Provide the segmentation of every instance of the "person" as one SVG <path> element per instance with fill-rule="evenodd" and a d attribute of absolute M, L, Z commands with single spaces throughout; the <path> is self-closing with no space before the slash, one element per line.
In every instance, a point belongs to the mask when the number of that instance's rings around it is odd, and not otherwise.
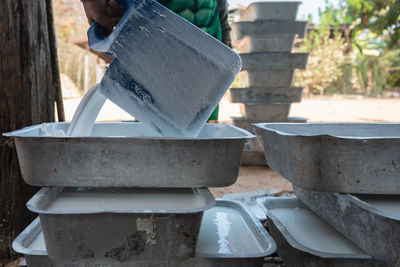
<path fill-rule="evenodd" d="M 206 32 L 232 49 L 232 45 L 230 35 L 231 28 L 228 22 L 228 7 L 227 0 L 158 0 L 158 2 Z M 89 23 L 96 22 L 105 28 L 111 31 L 121 18 L 125 11 L 125 6 L 114 0 L 81 0 Z M 219 104 L 209 118 L 210 123 L 218 120 Z"/>

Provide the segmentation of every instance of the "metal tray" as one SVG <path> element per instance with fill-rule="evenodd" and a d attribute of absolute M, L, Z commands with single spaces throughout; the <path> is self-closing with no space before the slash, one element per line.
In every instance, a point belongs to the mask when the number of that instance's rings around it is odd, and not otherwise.
<path fill-rule="evenodd" d="M 295 34 L 272 34 L 267 37 L 262 38 L 252 37 L 247 36 L 239 40 L 233 42 L 233 46 L 241 53 L 265 52 L 291 52 L 292 50 L 295 37 Z"/>
<path fill-rule="evenodd" d="M 322 192 L 316 192 L 303 189 L 294 186 L 294 192 L 298 198 L 303 203 L 351 240 L 375 258 L 388 263 L 391 266 L 400 266 L 400 196 L 366 195 L 356 195 Z M 392 211 L 388 211 L 379 204 L 370 205 L 372 200 L 379 203 L 386 202 L 392 203 Z"/>
<path fill-rule="evenodd" d="M 250 4 L 240 18 L 240 21 L 252 21 L 262 19 L 275 19 L 279 20 L 282 19 L 291 20 L 295 20 L 297 15 L 298 7 L 303 2 L 297 1 L 291 2 L 257 2 Z"/>
<path fill-rule="evenodd" d="M 150 129 L 140 123 L 128 122 L 118 123 L 96 123 L 90 137 L 64 137 L 40 136 L 39 131 L 44 128 L 49 132 L 56 130 L 67 130 L 70 123 L 51 123 L 36 125 L 12 132 L 4 135 L 14 137 L 23 178 L 28 184 L 38 186 L 82 186 L 105 187 L 222 187 L 232 185 L 237 179 L 244 143 L 255 136 L 246 131 L 230 125 L 222 124 L 206 124 L 197 138 L 166 138 L 160 137 Z"/>
<path fill-rule="evenodd" d="M 242 70 L 254 70 L 258 71 L 267 70 L 275 70 L 298 69 L 305 69 L 307 64 L 308 58 L 309 53 L 292 53 L 270 52 L 262 52 L 258 53 L 244 53 L 240 54 L 242 61 Z"/>
<path fill-rule="evenodd" d="M 294 74 L 294 69 L 287 69 L 285 70 L 271 70 L 253 71 L 255 70 L 249 71 L 241 71 L 238 76 L 239 78 L 239 85 L 244 88 L 253 87 L 258 87 L 262 88 L 269 87 L 287 87 L 291 86 L 293 80 Z"/>
<path fill-rule="evenodd" d="M 305 32 L 306 32 L 307 22 L 300 21 L 284 20 L 258 20 L 251 22 L 238 22 L 232 23 L 231 28 L 232 28 L 231 35 L 233 41 L 241 39 L 246 36 L 261 38 L 265 38 L 272 34 L 297 34 L 299 38 L 304 38 Z"/>
<path fill-rule="evenodd" d="M 349 266 L 353 267 L 358 266 L 362 267 L 371 266 L 383 266 L 383 264 L 379 263 L 354 244 L 312 212 L 305 207 L 294 197 L 263 197 L 256 200 L 267 215 L 269 231 L 278 245 L 278 254 L 288 266 L 333 266 L 342 267 Z"/>
<path fill-rule="evenodd" d="M 229 92 L 230 98 L 232 103 L 257 104 L 287 104 L 301 101 L 302 94 L 303 88 L 299 87 L 289 87 L 285 88 L 275 87 L 269 87 L 261 88 L 254 87 L 250 88 L 230 88 Z"/>
<path fill-rule="evenodd" d="M 213 37 L 156 1 L 150 0 L 122 0 L 127 9 L 124 14 L 109 36 L 104 36 L 104 30 L 98 23 L 92 23 L 88 31 L 88 39 L 90 47 L 99 52 L 112 54 L 115 58 L 109 66 L 101 81 L 100 92 L 127 112 L 151 128 L 161 133 L 165 136 L 196 136 L 212 113 L 240 70 L 241 63 L 239 55 Z"/>
<path fill-rule="evenodd" d="M 249 266 L 261 266 L 263 261 L 264 257 L 274 253 L 276 249 L 276 244 L 268 234 L 260 222 L 254 219 L 243 205 L 235 201 L 225 200 L 217 200 L 215 207 L 205 211 L 203 218 L 197 247 L 195 257 L 189 259 L 182 262 L 174 262 L 173 264 L 163 261 L 156 262 L 149 260 L 146 262 L 135 262 L 134 266 L 192 266 L 199 267 L 208 266 L 212 267 Z M 80 263 L 68 261 L 63 262 L 51 260 L 47 255 L 45 244 L 39 218 L 38 218 L 22 232 L 13 243 L 14 250 L 25 255 L 28 267 L 45 267 L 49 266 L 72 267 L 84 266 L 87 267 L 103 267 L 108 266 L 113 267 L 132 266 L 132 263 L 119 263 L 105 264 L 101 262 L 90 262 Z M 243 220 L 238 223 L 244 224 L 240 233 L 217 228 L 219 224 L 229 219 L 229 213 L 238 212 Z M 246 252 L 241 249 L 246 242 L 256 242 L 258 251 Z M 228 252 L 220 249 L 229 244 L 230 251 Z M 207 233 L 208 228 L 213 230 Z M 228 233 L 227 237 L 224 233 Z"/>
<path fill-rule="evenodd" d="M 250 120 L 257 121 L 286 121 L 288 117 L 290 110 L 290 104 L 239 104 L 240 112 L 242 116 Z"/>
<path fill-rule="evenodd" d="M 54 260 L 96 260 L 108 263 L 122 263 L 146 260 L 150 258 L 156 261 L 167 260 L 186 259 L 193 256 L 204 210 L 211 208 L 215 205 L 215 200 L 208 189 L 179 188 L 175 189 L 137 188 L 70 188 L 55 187 L 51 188 L 43 188 L 27 203 L 27 207 L 34 212 L 39 213 L 48 255 Z"/>
<path fill-rule="evenodd" d="M 265 155 L 270 167 L 294 184 L 305 189 L 327 192 L 358 193 L 385 194 L 400 194 L 400 124 L 390 123 L 309 123 L 302 124 L 285 123 L 261 123 L 255 124 L 257 134 L 263 138 Z"/>

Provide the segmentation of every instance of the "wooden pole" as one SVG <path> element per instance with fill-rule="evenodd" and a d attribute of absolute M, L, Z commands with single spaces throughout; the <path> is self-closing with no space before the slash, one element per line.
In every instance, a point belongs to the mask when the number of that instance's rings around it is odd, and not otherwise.
<path fill-rule="evenodd" d="M 55 93 L 53 79 L 54 73 L 50 43 L 46 0 L 0 0 L 0 7 L 0 134 L 34 124 L 45 122 L 54 121 L 54 111 Z M 27 211 L 25 204 L 38 189 L 28 185 L 22 180 L 13 139 L 0 136 L 0 263 L 5 263 L 12 259 L 16 258 L 16 254 L 11 247 L 12 242 L 15 238 L 37 215 Z"/>
<path fill-rule="evenodd" d="M 58 121 L 65 121 L 65 117 L 63 101 L 62 91 L 60 78 L 59 67 L 57 48 L 56 34 L 53 13 L 54 15 L 52 0 L 46 0 L 47 12 L 47 17 L 49 33 L 51 60 L 53 72 L 53 84 L 55 92 L 55 97 L 57 108 L 57 113 Z"/>

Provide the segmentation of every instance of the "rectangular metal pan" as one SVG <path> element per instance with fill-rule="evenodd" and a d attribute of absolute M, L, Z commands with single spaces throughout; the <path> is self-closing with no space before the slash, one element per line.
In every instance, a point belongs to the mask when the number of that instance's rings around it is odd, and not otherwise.
<path fill-rule="evenodd" d="M 291 86 L 293 79 L 294 73 L 294 69 L 288 69 L 284 70 L 263 70 L 259 71 L 255 70 L 249 71 L 241 71 L 238 76 L 239 78 L 239 85 L 244 88 L 255 87 L 265 88 L 274 87 L 287 87 Z"/>
<path fill-rule="evenodd" d="M 290 110 L 290 104 L 239 104 L 241 115 L 249 120 L 266 122 L 267 121 L 286 121 L 288 117 Z"/>
<path fill-rule="evenodd" d="M 239 40 L 233 42 L 233 46 L 241 53 L 265 52 L 291 52 L 292 50 L 295 37 L 295 34 L 272 34 L 263 38 L 251 37 L 247 36 Z"/>
<path fill-rule="evenodd" d="M 156 261 L 167 260 L 186 259 L 194 255 L 197 240 L 204 211 L 215 205 L 215 200 L 208 189 L 179 188 L 175 189 L 137 188 L 70 188 L 55 187 L 51 188 L 43 188 L 27 203 L 27 207 L 33 212 L 39 213 L 48 255 L 54 260 L 64 261 L 72 259 L 76 260 L 99 261 L 106 263 L 122 263 L 148 260 L 150 258 Z"/>
<path fill-rule="evenodd" d="M 327 192 L 386 194 L 400 194 L 400 124 L 395 123 L 277 123 L 255 123 L 257 133 L 263 140 L 266 159 L 270 167 L 294 184 L 305 189 Z"/>
<path fill-rule="evenodd" d="M 323 192 L 310 191 L 294 186 L 294 192 L 298 199 L 348 238 L 375 258 L 385 262 L 390 266 L 400 266 L 400 200 L 399 196 L 367 195 L 357 195 Z"/>
<path fill-rule="evenodd" d="M 291 53 L 269 52 L 262 52 L 258 53 L 244 53 L 240 54 L 242 61 L 242 70 L 254 70 L 258 71 L 267 70 L 275 70 L 298 69 L 305 69 L 307 64 L 308 58 L 309 53 Z"/>
<path fill-rule="evenodd" d="M 302 94 L 303 88 L 299 87 L 289 87 L 285 88 L 277 87 L 267 87 L 263 88 L 257 87 L 253 87 L 249 88 L 230 88 L 230 99 L 232 103 L 257 104 L 287 104 L 301 101 Z"/>
<path fill-rule="evenodd" d="M 231 35 L 233 41 L 241 39 L 247 36 L 259 38 L 263 38 L 267 37 L 272 34 L 298 34 L 298 38 L 304 38 L 305 32 L 306 32 L 307 22 L 303 21 L 283 20 L 272 20 L 265 19 L 249 22 L 238 22 L 232 23 L 231 28 L 232 28 Z"/>
<path fill-rule="evenodd" d="M 385 266 L 375 260 L 312 212 L 305 207 L 294 197 L 263 197 L 256 200 L 266 213 L 268 218 L 268 225 L 269 231 L 277 243 L 278 249 L 278 254 L 288 266 L 294 266 L 298 267 L 307 266 L 311 267 L 316 266 L 354 267 Z"/>
<path fill-rule="evenodd" d="M 28 184 L 38 186 L 138 187 L 222 187 L 232 185 L 237 179 L 244 143 L 255 136 L 246 131 L 230 125 L 222 124 L 206 124 L 197 138 L 165 138 L 158 136 L 150 129 L 140 123 L 130 122 L 121 122 L 117 123 L 95 123 L 91 136 L 83 137 L 71 137 L 41 136 L 40 131 L 51 132 L 68 129 L 69 123 L 50 123 L 35 125 L 3 135 L 14 137 L 23 178 Z"/>
<path fill-rule="evenodd" d="M 283 19 L 288 20 L 295 20 L 297 15 L 298 7 L 303 2 L 297 1 L 291 2 L 257 2 L 250 4 L 240 18 L 240 21 L 252 21 L 262 19 L 274 19 L 279 20 Z"/>
<path fill-rule="evenodd" d="M 205 211 L 202 222 L 199 237 L 199 246 L 197 246 L 195 257 L 179 262 L 154 261 L 150 258 L 143 262 L 127 263 L 115 263 L 105 264 L 101 262 L 93 263 L 94 262 L 53 261 L 48 257 L 44 241 L 42 229 L 38 218 L 19 235 L 13 244 L 14 250 L 25 255 L 28 267 L 47 267 L 51 266 L 70 267 L 95 267 L 100 267 L 140 266 L 146 267 L 155 266 L 187 266 L 204 267 L 257 266 L 262 266 L 264 257 L 270 255 L 275 252 L 276 248 L 275 243 L 258 220 L 254 219 L 243 205 L 235 201 L 225 200 L 217 200 L 215 207 Z M 244 251 L 243 246 L 249 242 L 254 242 L 257 248 L 256 250 L 250 252 Z M 232 213 L 238 215 L 239 220 L 235 222 L 230 221 Z M 241 232 L 236 232 L 229 229 L 230 226 L 234 227 L 241 226 Z M 217 228 L 222 224 L 227 223 L 228 229 Z"/>

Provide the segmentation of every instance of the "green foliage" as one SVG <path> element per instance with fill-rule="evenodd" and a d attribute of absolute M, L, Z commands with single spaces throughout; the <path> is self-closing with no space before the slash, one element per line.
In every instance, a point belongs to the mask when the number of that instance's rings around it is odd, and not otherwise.
<path fill-rule="evenodd" d="M 355 37 L 363 31 L 367 29 L 381 38 L 386 43 L 389 48 L 396 48 L 400 47 L 400 0 L 347 0 L 347 11 L 344 23 L 350 24 L 354 22 L 357 22 L 353 37 Z"/>
<path fill-rule="evenodd" d="M 306 70 L 297 72 L 295 79 L 297 85 L 304 87 L 305 94 L 318 93 L 323 95 L 325 90 L 328 86 L 342 75 L 342 71 L 340 67 L 345 61 L 345 54 L 346 48 L 345 39 L 342 39 L 340 31 L 341 27 L 341 22 L 343 14 L 341 10 L 328 6 L 324 12 L 320 12 L 320 18 L 321 22 L 316 31 L 311 31 L 303 41 L 301 50 L 309 52 L 308 64 Z"/>
<path fill-rule="evenodd" d="M 305 92 L 323 94 L 328 88 L 328 92 L 353 93 L 361 93 L 373 96 L 381 95 L 383 90 L 399 90 L 400 84 L 400 0 L 342 0 L 338 8 L 328 4 L 326 9 L 320 13 L 321 22 L 317 31 L 309 33 L 303 42 L 302 49 L 310 52 L 309 62 L 306 70 L 297 74 L 296 79 L 297 84 L 305 87 Z"/>
<path fill-rule="evenodd" d="M 364 92 L 368 95 L 376 96 L 381 95 L 383 90 L 393 90 L 396 83 L 399 79 L 399 70 L 396 71 L 396 66 L 399 66 L 400 62 L 400 50 L 399 49 L 386 51 L 381 55 L 379 56 L 367 55 L 359 55 L 356 60 L 355 65 L 356 74 L 361 88 Z M 394 72 L 390 71 L 394 68 Z M 390 80 L 393 84 L 389 84 Z"/>

